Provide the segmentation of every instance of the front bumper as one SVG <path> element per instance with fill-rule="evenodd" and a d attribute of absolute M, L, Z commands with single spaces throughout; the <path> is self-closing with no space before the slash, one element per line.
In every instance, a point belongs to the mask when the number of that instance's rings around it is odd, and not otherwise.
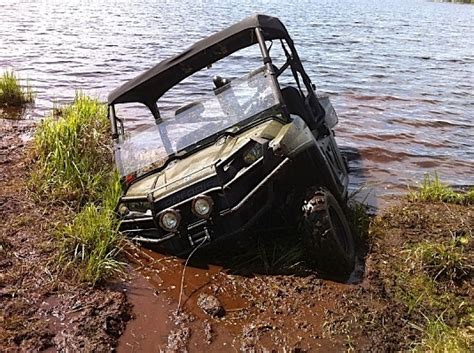
<path fill-rule="evenodd" d="M 156 223 L 153 215 L 122 219 L 121 230 L 132 239 L 140 242 L 159 245 L 169 251 L 179 254 L 185 253 L 192 249 L 199 244 L 208 240 L 212 241 L 223 238 L 245 231 L 255 224 L 261 216 L 269 210 L 274 203 L 275 192 L 274 186 L 279 177 L 283 173 L 290 162 L 289 158 L 277 158 L 273 158 L 259 161 L 246 172 L 235 175 L 232 179 L 220 186 L 209 189 L 206 194 L 211 196 L 216 202 L 215 213 L 208 219 L 199 219 L 190 213 L 189 206 L 193 198 L 184 200 L 173 206 L 174 209 L 179 209 L 182 214 L 183 223 L 176 233 L 166 233 Z M 242 193 L 244 187 L 248 189 Z"/>

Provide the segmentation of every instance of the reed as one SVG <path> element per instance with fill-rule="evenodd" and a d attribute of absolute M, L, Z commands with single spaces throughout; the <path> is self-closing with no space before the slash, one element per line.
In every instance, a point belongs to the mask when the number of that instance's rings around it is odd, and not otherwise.
<path fill-rule="evenodd" d="M 52 201 L 76 201 L 80 205 L 97 200 L 110 182 L 111 166 L 111 153 L 108 136 L 109 126 L 106 106 L 97 100 L 78 93 L 73 104 L 57 110 L 39 124 L 34 137 L 34 147 L 37 160 L 36 168 L 32 175 L 32 186 L 36 193 L 47 197 Z"/>
<path fill-rule="evenodd" d="M 34 94 L 32 89 L 28 83 L 23 88 L 20 84 L 20 80 L 13 70 L 11 71 L 5 71 L 0 78 L 0 105 L 15 107 L 22 107 L 29 103 L 34 102 Z"/>

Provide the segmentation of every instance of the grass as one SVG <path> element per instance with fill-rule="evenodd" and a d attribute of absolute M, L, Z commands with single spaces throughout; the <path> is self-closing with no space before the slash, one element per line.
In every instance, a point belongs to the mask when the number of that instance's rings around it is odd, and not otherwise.
<path fill-rule="evenodd" d="M 474 188 L 471 188 L 468 192 L 464 193 L 455 192 L 452 188 L 442 183 L 436 173 L 433 178 L 428 174 L 425 175 L 421 188 L 417 191 L 409 193 L 409 199 L 416 202 L 425 201 L 444 202 L 462 204 L 474 204 Z"/>
<path fill-rule="evenodd" d="M 31 88 L 28 84 L 24 87 L 20 86 L 19 80 L 14 71 L 5 71 L 0 78 L 0 105 L 15 107 L 22 107 L 25 105 L 34 101 L 34 94 Z"/>
<path fill-rule="evenodd" d="M 117 260 L 120 251 L 121 237 L 118 230 L 119 224 L 114 212 L 114 206 L 118 200 L 120 184 L 117 177 L 116 182 L 111 184 L 104 196 L 105 198 L 101 205 L 90 203 L 86 204 L 70 224 L 67 224 L 58 234 L 58 239 L 60 246 L 60 263 L 65 264 L 66 268 L 73 271 L 79 280 L 94 284 L 117 273 L 121 272 L 123 264 Z"/>
<path fill-rule="evenodd" d="M 59 114 L 53 114 L 41 122 L 37 128 L 34 138 L 34 146 L 37 159 L 36 169 L 32 175 L 32 186 L 36 192 L 48 196 L 51 200 L 72 201 L 77 201 L 80 205 L 100 199 L 102 190 L 105 190 L 110 181 L 111 169 L 111 154 L 108 137 L 109 125 L 106 106 L 97 100 L 78 93 L 76 97 L 74 103 L 59 110 Z"/>
<path fill-rule="evenodd" d="M 438 317 L 433 319 L 426 318 L 427 323 L 425 328 L 423 331 L 424 337 L 420 344 L 416 348 L 417 351 L 440 353 L 449 352 L 469 352 L 470 348 L 473 343 L 467 330 L 458 328 L 452 328 L 446 324 L 442 317 Z"/>
<path fill-rule="evenodd" d="M 255 238 L 253 246 L 247 246 L 239 252 L 232 258 L 233 262 L 232 267 L 235 272 L 240 273 L 249 273 L 254 272 L 268 274 L 292 274 L 303 273 L 309 270 L 308 265 L 309 261 L 306 257 L 306 250 L 301 240 L 295 234 L 291 234 L 287 230 L 283 231 L 279 231 L 279 234 L 273 234 L 270 232 L 260 234 Z"/>
<path fill-rule="evenodd" d="M 407 257 L 407 261 L 412 261 L 415 263 L 419 263 L 421 268 L 434 280 L 444 280 L 456 281 L 461 280 L 469 276 L 474 269 L 469 258 L 463 247 L 471 241 L 466 235 L 460 239 L 454 239 L 448 242 L 438 243 L 423 241 L 417 244 L 412 249 L 408 251 Z"/>
<path fill-rule="evenodd" d="M 122 239 L 118 230 L 119 224 L 114 212 L 122 191 L 118 173 L 114 171 L 108 135 L 109 129 L 106 105 L 79 92 L 72 104 L 55 111 L 38 126 L 34 138 L 34 149 L 36 164 L 31 176 L 30 187 L 42 200 L 65 203 L 77 210 L 74 219 L 68 224 L 59 227 L 57 234 L 57 243 L 59 248 L 58 267 L 72 273 L 74 278 L 94 285 L 122 270 L 123 264 L 118 259 L 121 248 L 120 244 Z"/>
<path fill-rule="evenodd" d="M 381 252 L 389 252 L 391 260 L 381 267 L 386 289 L 394 301 L 403 305 L 407 311 L 408 322 L 422 333 L 415 344 L 415 350 L 435 352 L 455 352 L 468 351 L 474 344 L 474 335 L 472 329 L 474 325 L 474 304 L 467 293 L 472 291 L 472 276 L 474 272 L 474 248 L 472 242 L 472 219 L 473 189 L 465 193 L 456 192 L 441 182 L 436 173 L 434 177 L 425 176 L 420 189 L 408 195 L 408 202 L 385 212 L 384 217 L 377 217 L 373 230 L 386 245 L 375 240 L 386 248 Z"/>

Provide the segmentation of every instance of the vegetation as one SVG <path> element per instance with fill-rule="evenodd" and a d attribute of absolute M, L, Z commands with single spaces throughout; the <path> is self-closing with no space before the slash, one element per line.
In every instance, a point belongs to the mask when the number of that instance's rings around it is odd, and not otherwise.
<path fill-rule="evenodd" d="M 470 240 L 470 236 L 462 236 L 447 242 L 435 243 L 427 241 L 421 241 L 412 248 L 407 251 L 407 260 L 415 264 L 419 264 L 427 274 L 431 278 L 435 281 L 443 279 L 453 281 L 458 281 L 467 277 L 474 269 L 467 256 L 465 249 L 465 245 L 469 245 Z"/>
<path fill-rule="evenodd" d="M 36 165 L 31 178 L 31 188 L 42 198 L 53 202 L 61 201 L 74 206 L 78 212 L 72 222 L 58 229 L 59 257 L 60 267 L 70 271 L 80 280 L 93 284 L 121 270 L 123 264 L 118 260 L 121 238 L 118 229 L 118 222 L 114 214 L 115 207 L 121 194 L 121 187 L 118 174 L 112 170 L 111 153 L 108 141 L 108 120 L 106 114 L 106 107 L 97 100 L 78 93 L 73 104 L 57 110 L 38 126 L 34 138 Z"/>
<path fill-rule="evenodd" d="M 254 236 L 248 238 L 243 244 L 239 244 L 238 248 L 234 245 L 234 249 L 227 249 L 222 255 L 226 257 L 222 262 L 225 266 L 229 266 L 233 272 L 245 275 L 250 275 L 255 273 L 268 274 L 302 274 L 313 271 L 311 264 L 306 255 L 307 251 L 302 240 L 294 241 L 298 235 L 288 230 L 279 229 L 274 231 L 260 232 Z"/>
<path fill-rule="evenodd" d="M 445 323 L 442 317 L 440 317 L 433 319 L 428 319 L 424 331 L 424 337 L 418 347 L 418 350 L 430 352 L 468 352 L 473 343 L 472 338 L 472 334 L 470 335 L 467 329 L 454 329 Z"/>
<path fill-rule="evenodd" d="M 15 107 L 22 107 L 25 105 L 34 101 L 34 94 L 30 86 L 27 83 L 26 87 L 22 87 L 19 82 L 19 79 L 13 71 L 5 71 L 0 78 L 0 105 L 10 106 Z"/>
<path fill-rule="evenodd" d="M 472 228 L 472 190 L 467 193 L 458 193 L 441 183 L 437 175 L 433 179 L 426 175 L 421 189 L 409 195 L 407 204 L 388 210 L 383 217 L 377 217 L 371 228 L 373 235 L 381 239 L 374 241 L 375 246 L 388 247 L 379 251 L 392 254 L 390 262 L 379 264 L 386 289 L 396 303 L 401 303 L 407 310 L 408 322 L 421 333 L 421 337 L 413 348 L 417 350 L 438 352 L 467 351 L 474 343 L 472 328 L 474 324 L 474 303 L 468 293 L 473 292 L 472 279 L 474 272 L 474 252 Z"/>
<path fill-rule="evenodd" d="M 425 175 L 421 188 L 417 191 L 409 194 L 409 199 L 412 201 L 432 201 L 437 202 L 437 201 L 461 204 L 470 204 L 474 203 L 474 188 L 465 193 L 456 192 L 450 187 L 442 183 L 439 178 L 436 172 L 433 178 L 428 174 Z"/>
<path fill-rule="evenodd" d="M 55 200 L 68 201 L 77 201 L 81 205 L 87 202 L 94 202 L 100 199 L 103 191 L 109 185 L 111 177 L 111 156 L 108 138 L 108 123 L 106 107 L 97 100 L 78 93 L 73 104 L 55 111 L 52 115 L 41 122 L 36 131 L 34 138 L 35 153 L 37 158 L 37 167 L 32 176 L 32 182 L 35 190 Z"/>
<path fill-rule="evenodd" d="M 59 232 L 60 256 L 60 263 L 65 264 L 67 269 L 74 269 L 79 279 L 93 284 L 118 272 L 120 272 L 123 264 L 117 260 L 118 255 L 120 251 L 120 238 L 118 230 L 118 222 L 111 209 L 106 207 L 102 207 L 89 203 L 77 215 L 71 223 L 67 225 Z"/>

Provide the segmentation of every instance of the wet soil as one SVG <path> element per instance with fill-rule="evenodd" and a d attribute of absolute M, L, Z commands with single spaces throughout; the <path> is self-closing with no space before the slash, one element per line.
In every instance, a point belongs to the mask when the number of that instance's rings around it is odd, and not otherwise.
<path fill-rule="evenodd" d="M 471 234 L 474 227 L 474 209 L 472 205 L 463 206 L 440 203 L 412 203 L 399 199 L 397 206 L 386 210 L 372 221 L 369 231 L 368 248 L 363 260 L 359 259 L 358 274 L 351 276 L 351 283 L 341 283 L 325 279 L 307 264 L 297 263 L 293 268 L 268 265 L 269 259 L 263 255 L 258 260 L 252 250 L 246 249 L 252 254 L 251 258 L 236 253 L 247 251 L 237 241 L 232 245 L 234 251 L 219 245 L 220 256 L 212 256 L 209 251 L 200 252 L 188 267 L 184 268 L 185 260 L 161 254 L 145 248 L 130 246 L 126 251 L 136 270 L 146 278 L 139 290 L 144 296 L 130 296 L 137 318 L 128 325 L 118 348 L 119 352 L 144 351 L 183 351 L 200 352 L 321 351 L 396 351 L 413 349 L 424 339 L 423 328 L 426 323 L 424 315 L 442 315 L 442 310 L 428 309 L 424 312 L 412 310 L 398 296 L 401 274 L 406 268 L 406 250 L 413 244 L 423 241 L 438 243 L 449 241 L 453 234 Z M 455 288 L 440 283 L 436 290 L 439 295 L 452 291 L 468 307 L 474 308 L 472 271 L 464 278 L 463 283 Z M 474 253 L 471 245 L 469 256 L 473 268 Z M 246 260 L 244 266 L 236 266 L 236 261 Z M 267 245 L 266 252 L 278 251 Z M 263 256 L 268 266 L 263 266 Z M 281 240 L 274 236 L 276 244 Z M 149 316 L 153 313 L 155 321 Z M 129 333 L 133 328 L 135 335 Z"/>
<path fill-rule="evenodd" d="M 358 271 L 348 284 L 323 278 L 285 237 L 279 237 L 278 229 L 258 238 L 251 236 L 198 252 L 186 268 L 185 260 L 127 243 L 124 250 L 130 266 L 126 278 L 94 288 L 76 284 L 57 269 L 55 261 L 54 229 L 56 224 L 69 220 L 73 213 L 66 206 L 50 205 L 34 199 L 27 190 L 28 168 L 31 163 L 25 138 L 32 126 L 25 120 L 4 121 L 0 123 L 1 132 L 0 153 L 0 308 L 0 351 L 78 351 L 163 352 L 306 351 L 394 351 L 410 349 L 421 340 L 420 326 L 423 321 L 419 314 L 410 311 L 397 296 L 397 265 L 405 260 L 403 250 L 409 243 L 422 239 L 437 242 L 448 239 L 454 234 L 471 232 L 474 227 L 474 206 L 407 203 L 403 201 L 393 209 L 384 211 L 371 225 L 367 254 L 360 252 Z M 469 305 L 473 303 L 472 272 L 453 291 Z"/>
<path fill-rule="evenodd" d="M 354 285 L 341 284 L 320 279 L 315 272 L 307 271 L 306 275 L 296 274 L 265 274 L 256 272 L 252 275 L 237 274 L 231 269 L 216 265 L 199 266 L 199 262 L 186 268 L 182 293 L 180 288 L 184 267 L 184 260 L 166 256 L 147 249 L 134 248 L 129 250 L 138 271 L 144 275 L 147 280 L 144 284 L 148 288 L 146 294 L 143 287 L 136 291 L 149 297 L 148 301 L 137 295 L 130 297 L 137 318 L 130 323 L 120 341 L 119 352 L 168 350 L 220 352 L 225 351 L 257 351 L 277 349 L 285 349 L 295 351 L 341 351 L 347 348 L 346 335 L 337 336 L 328 334 L 327 323 L 329 313 L 341 307 L 339 300 L 354 289 Z M 161 316 L 164 320 L 159 320 L 159 329 L 156 325 L 147 325 L 151 311 Z M 138 340 L 129 331 L 136 327 L 140 327 L 142 340 Z M 181 300 L 180 310 L 177 309 Z"/>
<path fill-rule="evenodd" d="M 12 120 L 0 119 L 0 126 L 0 308 L 0 352 L 29 351 L 110 351 L 116 346 L 118 337 L 124 332 L 125 324 L 131 317 L 131 309 L 123 290 L 109 285 L 93 288 L 75 283 L 59 270 L 55 261 L 56 249 L 54 242 L 55 225 L 66 222 L 73 214 L 66 206 L 50 205 L 41 200 L 36 200 L 27 188 L 28 172 L 31 161 L 28 155 L 27 138 L 32 128 L 31 122 L 27 120 Z"/>

